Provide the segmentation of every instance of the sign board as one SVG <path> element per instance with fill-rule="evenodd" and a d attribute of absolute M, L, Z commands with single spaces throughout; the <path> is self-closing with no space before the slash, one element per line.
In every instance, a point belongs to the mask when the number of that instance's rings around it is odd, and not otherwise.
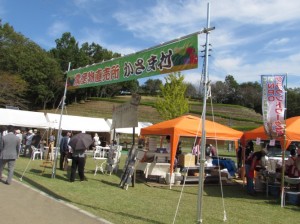
<path fill-rule="evenodd" d="M 141 96 L 136 94 L 133 94 L 130 102 L 121 105 L 113 108 L 113 117 L 112 122 L 111 129 L 121 128 L 136 127 L 138 126 L 138 106 L 140 102 Z"/>
<path fill-rule="evenodd" d="M 110 84 L 142 78 L 184 70 L 198 68 L 198 36 L 195 34 L 180 40 L 139 52 L 119 58 L 101 63 L 73 70 L 67 72 L 67 85 L 68 89 L 79 88 L 83 88 Z"/>

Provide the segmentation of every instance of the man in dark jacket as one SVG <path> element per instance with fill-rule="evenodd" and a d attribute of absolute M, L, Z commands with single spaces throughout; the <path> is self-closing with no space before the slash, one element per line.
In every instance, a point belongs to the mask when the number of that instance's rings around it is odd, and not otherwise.
<path fill-rule="evenodd" d="M 15 162 L 19 155 L 19 151 L 20 143 L 19 138 L 14 134 L 14 130 L 13 126 L 8 126 L 8 134 L 2 137 L 2 139 L 0 145 L 0 177 L 2 180 L 2 175 L 3 169 L 7 163 L 8 165 L 8 174 L 7 179 L 5 182 L 7 185 L 11 184 L 12 179 L 14 171 L 15 163 Z"/>
<path fill-rule="evenodd" d="M 60 143 L 60 170 L 62 170 L 65 168 L 63 167 L 65 159 L 67 159 L 66 157 L 68 156 L 69 150 L 69 144 L 71 133 L 72 132 L 67 132 L 65 136 L 62 139 Z"/>

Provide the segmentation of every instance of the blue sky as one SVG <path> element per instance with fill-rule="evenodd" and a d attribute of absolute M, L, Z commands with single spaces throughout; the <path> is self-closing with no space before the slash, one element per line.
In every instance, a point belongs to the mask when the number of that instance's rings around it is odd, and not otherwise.
<path fill-rule="evenodd" d="M 260 81 L 260 74 L 288 74 L 288 88 L 300 87 L 300 12 L 300 0 L 294 0 L 198 0 L 0 0 L 0 17 L 3 23 L 9 23 L 16 31 L 21 33 L 47 50 L 55 47 L 55 40 L 61 37 L 64 32 L 70 32 L 80 44 L 86 42 L 90 43 L 94 42 L 109 50 L 120 53 L 124 55 L 139 51 L 182 36 L 199 31 L 206 26 L 207 12 L 207 3 L 210 2 L 210 22 L 216 29 L 211 32 L 210 39 L 212 51 L 209 60 L 209 79 L 213 81 L 219 80 L 223 81 L 226 75 L 231 74 L 239 83 Z M 202 70 L 202 61 L 200 57 L 198 69 L 182 72 L 185 76 L 185 81 L 199 84 Z M 199 45 L 205 44 L 205 35 L 199 35 Z M 151 78 L 162 78 L 157 75 Z"/>

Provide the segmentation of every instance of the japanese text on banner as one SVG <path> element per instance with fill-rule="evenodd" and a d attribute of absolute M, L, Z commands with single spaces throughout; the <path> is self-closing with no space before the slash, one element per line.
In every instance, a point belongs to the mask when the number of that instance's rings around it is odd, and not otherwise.
<path fill-rule="evenodd" d="M 285 85 L 286 75 L 262 75 L 261 79 L 262 83 L 262 105 L 263 117 L 264 127 L 266 132 L 271 138 L 275 138 L 284 135 L 285 125 L 285 101 L 286 103 Z"/>

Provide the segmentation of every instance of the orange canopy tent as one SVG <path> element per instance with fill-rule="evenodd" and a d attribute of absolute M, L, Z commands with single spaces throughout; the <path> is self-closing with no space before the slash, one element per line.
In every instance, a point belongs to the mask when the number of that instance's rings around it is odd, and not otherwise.
<path fill-rule="evenodd" d="M 171 157 L 171 162 L 170 171 L 172 174 L 178 141 L 181 136 L 186 137 L 190 137 L 201 136 L 202 132 L 201 127 L 202 129 L 202 120 L 198 117 L 190 115 L 186 115 L 170 120 L 155 124 L 141 129 L 141 135 L 168 135 L 172 138 L 170 139 Z M 209 139 L 227 140 L 231 140 L 235 141 L 241 138 L 243 134 L 243 132 L 238 131 L 223 125 L 211 121 L 205 120 L 206 138 Z"/>
<path fill-rule="evenodd" d="M 286 130 L 285 128 L 286 140 L 285 138 L 286 143 L 284 148 L 287 149 L 289 145 L 290 145 L 292 141 L 300 141 L 300 116 L 295 116 L 297 117 L 294 117 L 286 119 Z M 259 138 L 263 140 L 268 140 L 269 138 L 268 134 L 267 136 L 266 134 L 263 126 L 260 127 L 255 129 L 244 133 L 243 139 L 246 141 L 249 140 Z M 280 141 L 282 146 L 284 145 L 284 139 L 283 137 L 279 137 L 275 139 Z"/>

